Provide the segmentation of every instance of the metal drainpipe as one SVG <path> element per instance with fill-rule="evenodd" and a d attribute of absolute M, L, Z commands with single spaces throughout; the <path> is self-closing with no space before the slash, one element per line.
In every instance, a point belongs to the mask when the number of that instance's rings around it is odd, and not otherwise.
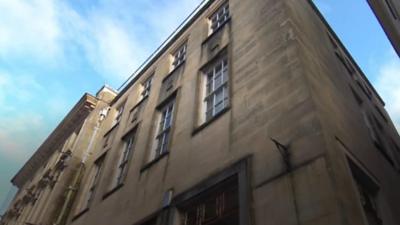
<path fill-rule="evenodd" d="M 95 137 L 96 137 L 100 126 L 104 118 L 100 114 L 100 119 L 96 122 L 96 126 L 94 127 L 94 131 L 91 136 L 88 147 L 84 153 L 77 172 L 74 178 L 72 185 L 68 187 L 65 201 L 64 202 L 62 209 L 54 225 L 61 225 L 65 224 L 68 215 L 69 215 L 72 204 L 76 195 L 76 193 L 80 185 L 80 182 L 83 176 L 83 174 L 85 167 L 85 163 L 91 151 Z"/>
<path fill-rule="evenodd" d="M 97 121 L 96 124 L 95 128 L 94 126 L 94 131 L 92 135 L 88 146 L 86 150 L 83 155 L 81 162 L 83 164 L 85 163 L 87 159 L 91 152 L 91 150 L 94 140 L 97 135 L 99 128 L 101 122 L 99 121 Z"/>
<path fill-rule="evenodd" d="M 71 186 L 68 187 L 67 190 L 66 198 L 63 205 L 62 209 L 54 225 L 58 225 L 65 224 L 67 217 L 69 214 L 72 204 L 74 200 L 79 187 L 80 183 L 85 167 L 83 163 L 80 163 L 78 170 L 76 173 Z"/>

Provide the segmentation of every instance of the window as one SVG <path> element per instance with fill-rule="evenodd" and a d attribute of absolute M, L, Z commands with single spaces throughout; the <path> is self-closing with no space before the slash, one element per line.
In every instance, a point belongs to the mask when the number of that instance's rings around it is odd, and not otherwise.
<path fill-rule="evenodd" d="M 368 113 L 363 112 L 364 120 L 367 127 L 369 131 L 370 136 L 375 146 L 386 160 L 394 167 L 394 163 L 392 158 L 386 147 L 384 142 L 378 131 L 378 129 L 383 129 L 382 125 L 378 122 L 376 118 L 372 117 L 369 115 L 366 114 Z M 382 134 L 383 130 L 381 130 Z"/>
<path fill-rule="evenodd" d="M 84 199 L 83 203 L 80 209 L 83 210 L 88 209 L 93 199 L 97 185 L 98 184 L 102 169 L 102 166 L 104 161 L 105 155 L 104 155 L 95 161 L 95 162 L 90 172 L 88 181 L 89 187 Z"/>
<path fill-rule="evenodd" d="M 388 123 L 388 120 L 382 111 L 378 106 L 374 105 L 374 107 L 383 120 L 387 123 Z"/>
<path fill-rule="evenodd" d="M 354 98 L 358 104 L 358 105 L 362 105 L 363 104 L 363 100 L 362 99 L 358 94 L 352 87 L 351 85 L 350 88 Z"/>
<path fill-rule="evenodd" d="M 134 140 L 136 131 L 132 131 L 128 136 L 124 138 L 124 142 L 122 150 L 119 161 L 118 168 L 116 176 L 116 182 L 115 186 L 118 186 L 122 184 L 127 174 L 128 164 L 131 157 L 133 153 Z"/>
<path fill-rule="evenodd" d="M 367 98 L 371 100 L 372 98 L 372 93 L 368 87 L 365 83 L 365 82 L 359 75 L 353 77 L 358 87 L 360 88 Z"/>
<path fill-rule="evenodd" d="M 230 16 L 229 13 L 229 6 L 228 2 L 226 2 L 213 14 L 209 17 L 210 24 L 210 28 L 211 34 L 213 33 L 225 24 L 228 20 Z"/>
<path fill-rule="evenodd" d="M 179 48 L 173 55 L 173 59 L 172 66 L 173 64 L 173 69 L 178 67 L 180 65 L 185 62 L 186 58 L 186 55 L 187 45 L 185 42 L 183 45 L 179 47 Z"/>
<path fill-rule="evenodd" d="M 397 169 L 400 170 L 400 149 L 398 145 L 397 145 L 393 139 L 390 140 L 390 141 L 393 152 L 393 155 L 396 157 L 394 157 L 397 163 Z"/>
<path fill-rule="evenodd" d="M 123 114 L 125 103 L 121 104 L 117 109 L 117 110 L 112 126 L 113 126 L 120 122 L 121 119 Z"/>
<path fill-rule="evenodd" d="M 367 114 L 367 113 L 363 111 L 363 115 L 365 124 L 367 127 L 371 138 L 374 143 L 378 142 L 378 139 L 376 131 L 373 126 L 371 118 Z"/>
<path fill-rule="evenodd" d="M 171 133 L 171 129 L 173 121 L 174 99 L 168 102 L 160 111 L 160 115 L 159 120 L 158 127 L 155 139 L 156 139 L 155 143 L 154 158 L 156 158 L 164 153 L 168 152 L 168 147 L 170 140 Z"/>
<path fill-rule="evenodd" d="M 115 129 L 114 128 L 110 128 L 112 129 L 110 130 L 104 135 L 103 142 L 103 148 L 107 148 L 107 147 L 111 146 L 112 142 L 114 138 L 115 133 Z"/>
<path fill-rule="evenodd" d="M 133 123 L 134 123 L 138 121 L 141 110 L 141 106 L 140 105 L 136 107 L 131 110 L 130 115 L 130 122 Z"/>
<path fill-rule="evenodd" d="M 67 167 L 68 163 L 72 156 L 72 154 L 71 150 L 67 150 L 67 151 L 60 152 L 59 157 L 56 162 L 54 166 L 55 173 L 54 178 L 55 176 L 54 180 L 58 180 L 58 178 L 62 170 Z"/>
<path fill-rule="evenodd" d="M 336 42 L 335 38 L 329 33 L 328 32 L 328 37 L 334 49 L 335 54 L 336 56 L 345 68 L 350 76 L 352 76 L 356 71 L 354 68 L 354 67 L 350 61 L 346 56 L 346 55 Z"/>
<path fill-rule="evenodd" d="M 137 121 L 139 116 L 139 112 L 140 110 L 139 108 L 135 108 L 135 109 L 131 111 L 131 123 L 133 123 Z"/>
<path fill-rule="evenodd" d="M 150 76 L 150 77 L 145 80 L 142 84 L 142 90 L 141 95 L 142 99 L 149 96 L 151 88 L 153 75 Z"/>
<path fill-rule="evenodd" d="M 215 63 L 210 66 L 209 69 L 205 71 L 204 78 L 204 94 L 203 103 L 204 107 L 205 121 L 208 121 L 228 106 L 229 99 L 228 80 L 228 62 L 225 56 L 219 60 Z"/>
<path fill-rule="evenodd" d="M 203 193 L 180 208 L 180 211 L 182 211 L 182 225 L 215 225 L 222 224 L 239 225 L 239 208 L 238 187 L 235 179 L 230 178 L 222 184 L 217 187 L 212 188 L 204 193 Z"/>
<path fill-rule="evenodd" d="M 378 215 L 377 210 L 377 208 L 376 197 L 374 193 L 369 191 L 361 184 L 357 182 L 357 187 L 361 203 L 366 217 L 367 217 L 368 223 L 368 224 L 373 225 L 378 225 L 382 224 L 382 222 Z"/>
<path fill-rule="evenodd" d="M 336 56 L 345 68 L 347 71 L 349 75 L 353 75 L 355 72 L 355 70 L 353 66 L 350 62 L 350 61 L 345 55 L 339 48 L 336 48 L 335 50 L 335 54 Z"/>
<path fill-rule="evenodd" d="M 110 140 L 110 136 L 111 136 L 109 132 L 104 138 L 103 147 L 104 148 L 106 148 L 109 144 Z"/>
<path fill-rule="evenodd" d="M 174 72 L 169 74 L 162 82 L 162 83 L 159 94 L 159 102 L 161 102 L 168 98 L 176 90 L 178 86 L 178 82 L 179 78 L 182 74 L 182 70 L 181 72 Z"/>
<path fill-rule="evenodd" d="M 349 164 L 355 183 L 359 197 L 360 202 L 363 208 L 368 224 L 373 225 L 379 225 L 383 224 L 379 214 L 379 210 L 377 198 L 379 187 L 369 175 L 368 175 L 353 162 L 349 158 L 348 160 Z"/>

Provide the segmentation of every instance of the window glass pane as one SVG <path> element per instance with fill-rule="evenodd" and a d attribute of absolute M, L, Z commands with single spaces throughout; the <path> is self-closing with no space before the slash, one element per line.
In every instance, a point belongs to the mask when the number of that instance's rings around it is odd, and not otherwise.
<path fill-rule="evenodd" d="M 164 122 L 165 122 L 164 118 L 161 118 L 159 126 L 159 129 L 158 134 L 162 132 L 164 129 Z"/>
<path fill-rule="evenodd" d="M 239 225 L 239 212 L 238 191 L 237 184 L 231 181 L 230 181 L 222 185 L 215 191 L 206 193 L 202 193 L 196 196 L 196 200 L 188 206 L 180 207 L 179 210 L 183 211 L 183 215 L 184 215 L 182 224 L 187 225 Z"/>
<path fill-rule="evenodd" d="M 156 143 L 157 146 L 155 150 L 155 157 L 156 157 L 165 152 L 168 151 L 168 145 L 169 139 L 170 127 L 172 126 L 173 118 L 173 114 L 172 116 L 173 110 L 173 102 L 168 104 L 161 110 L 161 113 L 160 122 L 156 138 L 157 144 Z"/>
<path fill-rule="evenodd" d="M 212 89 L 212 82 L 210 81 L 211 82 L 207 82 L 206 87 L 206 93 L 207 97 L 213 90 Z"/>
<path fill-rule="evenodd" d="M 222 73 L 219 73 L 215 75 L 215 79 L 214 82 L 215 82 L 214 86 L 214 90 L 219 88 L 223 83 L 223 78 Z"/>
<path fill-rule="evenodd" d="M 228 104 L 229 93 L 227 87 L 228 89 L 228 63 L 226 58 L 222 58 L 222 59 L 215 63 L 209 70 L 206 74 L 207 78 L 205 85 L 206 91 L 206 95 L 204 98 L 205 109 L 206 116 L 206 120 L 210 119 L 213 116 L 224 109 Z"/>
<path fill-rule="evenodd" d="M 163 142 L 162 144 L 163 140 L 161 139 L 163 139 L 163 135 L 162 135 L 158 137 L 157 140 L 157 146 L 155 154 L 156 157 L 160 155 L 161 150 L 162 146 Z"/>
<path fill-rule="evenodd" d="M 217 104 L 223 101 L 223 89 L 219 89 L 219 90 L 215 92 L 215 104 Z"/>
<path fill-rule="evenodd" d="M 220 102 L 216 104 L 215 109 L 214 115 L 220 112 L 224 107 L 224 106 L 223 102 Z"/>
<path fill-rule="evenodd" d="M 223 5 L 208 19 L 210 19 L 211 25 L 210 27 L 212 32 L 213 32 L 219 28 L 229 17 L 229 6 L 227 3 Z"/>
<path fill-rule="evenodd" d="M 197 221 L 198 211 L 196 207 L 191 207 L 193 208 L 188 209 L 186 212 L 185 218 L 184 225 L 197 225 L 198 223 Z"/>
<path fill-rule="evenodd" d="M 171 125 L 171 121 L 172 117 L 170 112 L 166 117 L 165 120 L 165 122 L 164 127 L 165 125 L 164 129 L 166 129 L 170 127 Z"/>
<path fill-rule="evenodd" d="M 215 219 L 217 216 L 217 199 L 215 198 L 211 198 L 207 200 L 206 200 L 203 206 L 204 208 L 203 207 L 204 212 L 203 217 L 204 222 L 206 222 Z"/>
<path fill-rule="evenodd" d="M 207 77 L 206 90 L 207 95 L 209 95 L 213 90 L 213 72 L 212 70 L 208 73 Z"/>
<path fill-rule="evenodd" d="M 223 83 L 227 82 L 228 80 L 228 74 L 227 70 L 224 70 L 223 75 L 222 73 L 223 79 Z"/>
<path fill-rule="evenodd" d="M 214 25 L 216 23 L 218 18 L 217 19 L 217 14 L 216 14 L 212 16 L 211 21 Z"/>
<path fill-rule="evenodd" d="M 170 134 L 169 130 L 167 130 L 164 135 L 164 140 L 162 152 L 163 153 L 167 151 L 167 149 L 169 142 L 169 134 Z"/>
<path fill-rule="evenodd" d="M 211 111 L 207 111 L 206 114 L 206 121 L 212 118 L 213 116 L 212 109 Z"/>
<path fill-rule="evenodd" d="M 210 97 L 206 99 L 206 110 L 208 111 L 212 110 L 213 106 L 213 100 L 214 96 L 210 96 Z"/>
<path fill-rule="evenodd" d="M 224 13 L 223 9 L 222 9 L 218 12 L 217 16 L 218 14 L 218 19 L 220 19 L 220 21 L 222 17 L 223 19 Z"/>
<path fill-rule="evenodd" d="M 145 97 L 149 95 L 151 87 L 152 81 L 152 77 L 154 76 L 150 76 L 149 78 L 142 83 L 143 90 L 141 94 L 143 96 L 141 97 Z"/>
<path fill-rule="evenodd" d="M 175 52 L 174 57 L 173 63 L 172 63 L 174 67 L 176 67 L 183 63 L 185 61 L 186 57 L 186 43 L 184 44 Z"/>
<path fill-rule="evenodd" d="M 224 212 L 228 213 L 233 210 L 239 207 L 238 206 L 239 201 L 237 193 L 238 191 L 237 187 L 229 187 L 224 194 L 223 200 L 224 204 Z"/>
<path fill-rule="evenodd" d="M 125 148 L 123 156 L 122 161 L 123 162 L 127 161 L 131 152 L 133 143 L 133 137 L 131 137 L 125 144 Z"/>
<path fill-rule="evenodd" d="M 215 72 L 216 74 L 221 72 L 222 68 L 222 63 L 218 63 L 215 68 Z"/>

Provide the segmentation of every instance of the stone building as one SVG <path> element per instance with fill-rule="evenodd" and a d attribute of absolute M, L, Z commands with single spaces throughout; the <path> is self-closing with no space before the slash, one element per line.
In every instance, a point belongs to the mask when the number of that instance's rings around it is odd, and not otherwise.
<path fill-rule="evenodd" d="M 400 139 L 390 118 L 385 110 L 383 101 L 310 0 L 211 0 L 202 3 L 170 40 L 165 43 L 118 93 L 109 87 L 104 87 L 94 96 L 86 94 L 11 181 L 20 189 L 2 220 L 2 225 L 92 225 L 162 225 L 257 225 L 268 224 L 309 225 L 326 224 L 357 225 L 400 225 Z"/>
<path fill-rule="evenodd" d="M 400 56 L 400 1 L 396 0 L 367 0 L 371 8 L 375 14 L 380 23 L 398 55 Z"/>

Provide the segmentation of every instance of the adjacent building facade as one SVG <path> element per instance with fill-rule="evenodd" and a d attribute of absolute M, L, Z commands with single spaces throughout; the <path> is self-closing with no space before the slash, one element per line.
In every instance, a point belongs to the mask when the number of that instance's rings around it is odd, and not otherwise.
<path fill-rule="evenodd" d="M 1 221 L 2 225 L 32 224 L 37 225 L 109 225 L 216 225 L 309 224 L 400 225 L 400 138 L 384 107 L 383 101 L 310 0 L 211 0 L 205 2 L 173 37 L 120 92 L 104 87 L 94 96 L 86 94 L 11 181 L 20 189 Z"/>
<path fill-rule="evenodd" d="M 398 55 L 400 56 L 400 1 L 396 0 L 367 0 L 371 8 L 375 14 L 392 44 Z"/>

